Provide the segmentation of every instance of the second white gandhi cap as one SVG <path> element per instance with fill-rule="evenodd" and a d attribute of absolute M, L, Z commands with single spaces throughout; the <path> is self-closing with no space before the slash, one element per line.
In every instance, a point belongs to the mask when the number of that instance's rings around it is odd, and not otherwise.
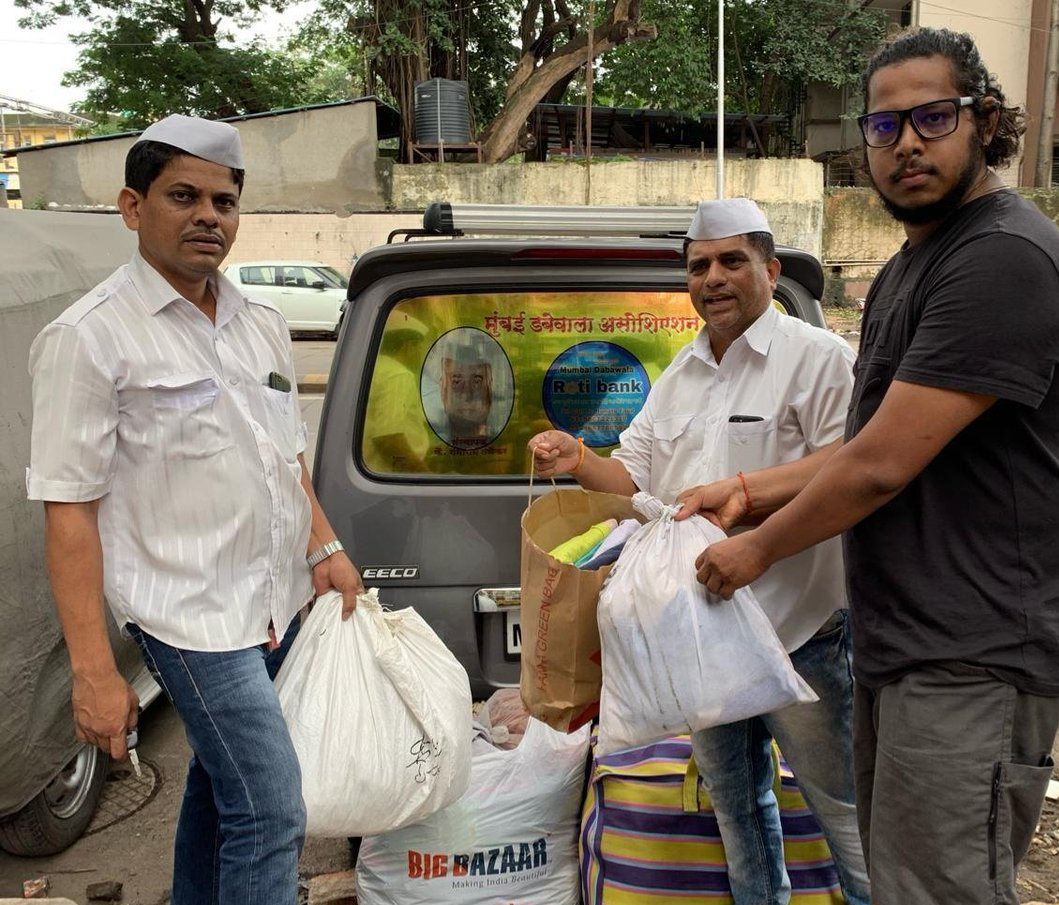
<path fill-rule="evenodd" d="M 685 237 L 692 240 L 709 240 L 718 239 L 755 232 L 773 233 L 764 213 L 753 200 L 746 198 L 730 198 L 726 199 L 703 201 L 699 203 Z"/>
<path fill-rule="evenodd" d="M 245 169 L 239 131 L 234 127 L 226 123 L 178 114 L 173 114 L 149 126 L 138 138 L 136 143 L 147 140 L 168 144 L 196 157 L 225 166 L 237 169 Z"/>

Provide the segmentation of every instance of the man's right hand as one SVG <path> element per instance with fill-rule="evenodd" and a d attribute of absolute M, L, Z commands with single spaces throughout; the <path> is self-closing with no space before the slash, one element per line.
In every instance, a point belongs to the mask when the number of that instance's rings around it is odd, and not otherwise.
<path fill-rule="evenodd" d="M 683 520 L 697 513 L 726 532 L 740 523 L 746 516 L 746 497 L 741 483 L 735 476 L 704 485 L 697 485 L 683 490 L 677 497 L 677 502 L 682 504 L 683 508 L 675 515 L 675 520 Z"/>
<path fill-rule="evenodd" d="M 528 447 L 532 454 L 535 473 L 541 477 L 549 478 L 558 475 L 569 473 L 577 467 L 581 457 L 581 449 L 578 440 L 570 434 L 556 430 L 549 430 L 537 434 L 528 441 Z"/>
<path fill-rule="evenodd" d="M 98 747 L 115 759 L 122 760 L 127 756 L 126 733 L 137 725 L 139 700 L 135 691 L 115 669 L 114 671 L 88 676 L 74 676 L 72 696 L 72 705 L 76 736 L 81 741 Z"/>

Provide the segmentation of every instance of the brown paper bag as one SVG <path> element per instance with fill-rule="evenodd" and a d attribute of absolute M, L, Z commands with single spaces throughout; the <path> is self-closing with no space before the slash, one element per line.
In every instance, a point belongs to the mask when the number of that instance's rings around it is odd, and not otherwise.
<path fill-rule="evenodd" d="M 641 518 L 633 508 L 629 497 L 599 492 L 565 488 L 552 491 L 534 500 L 523 514 L 521 524 L 521 622 L 522 642 L 520 691 L 528 712 L 558 730 L 572 731 L 598 715 L 601 685 L 600 640 L 596 619 L 596 603 L 600 589 L 612 566 L 608 565 L 589 572 L 555 560 L 547 551 L 605 519 Z"/>

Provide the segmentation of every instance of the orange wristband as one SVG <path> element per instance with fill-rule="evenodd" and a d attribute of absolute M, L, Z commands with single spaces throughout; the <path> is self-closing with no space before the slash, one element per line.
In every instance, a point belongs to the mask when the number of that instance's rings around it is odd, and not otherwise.
<path fill-rule="evenodd" d="M 741 484 L 743 490 L 746 506 L 746 515 L 750 515 L 753 511 L 753 506 L 746 479 L 744 473 L 740 471 L 737 475 Z"/>
<path fill-rule="evenodd" d="M 579 471 L 583 464 L 585 456 L 585 445 L 582 437 L 578 437 L 577 439 L 579 446 L 579 456 L 577 464 L 571 469 L 570 474 L 575 474 Z"/>

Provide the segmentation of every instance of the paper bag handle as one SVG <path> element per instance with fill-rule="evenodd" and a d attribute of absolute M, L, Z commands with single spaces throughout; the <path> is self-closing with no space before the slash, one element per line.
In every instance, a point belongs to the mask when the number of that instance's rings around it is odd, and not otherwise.
<path fill-rule="evenodd" d="M 530 471 L 527 504 L 527 510 L 533 501 L 532 493 L 535 470 L 535 457 L 531 454 L 531 466 Z M 554 477 L 550 478 L 553 490 L 558 490 Z M 562 498 L 558 499 L 560 515 L 562 512 Z"/>

